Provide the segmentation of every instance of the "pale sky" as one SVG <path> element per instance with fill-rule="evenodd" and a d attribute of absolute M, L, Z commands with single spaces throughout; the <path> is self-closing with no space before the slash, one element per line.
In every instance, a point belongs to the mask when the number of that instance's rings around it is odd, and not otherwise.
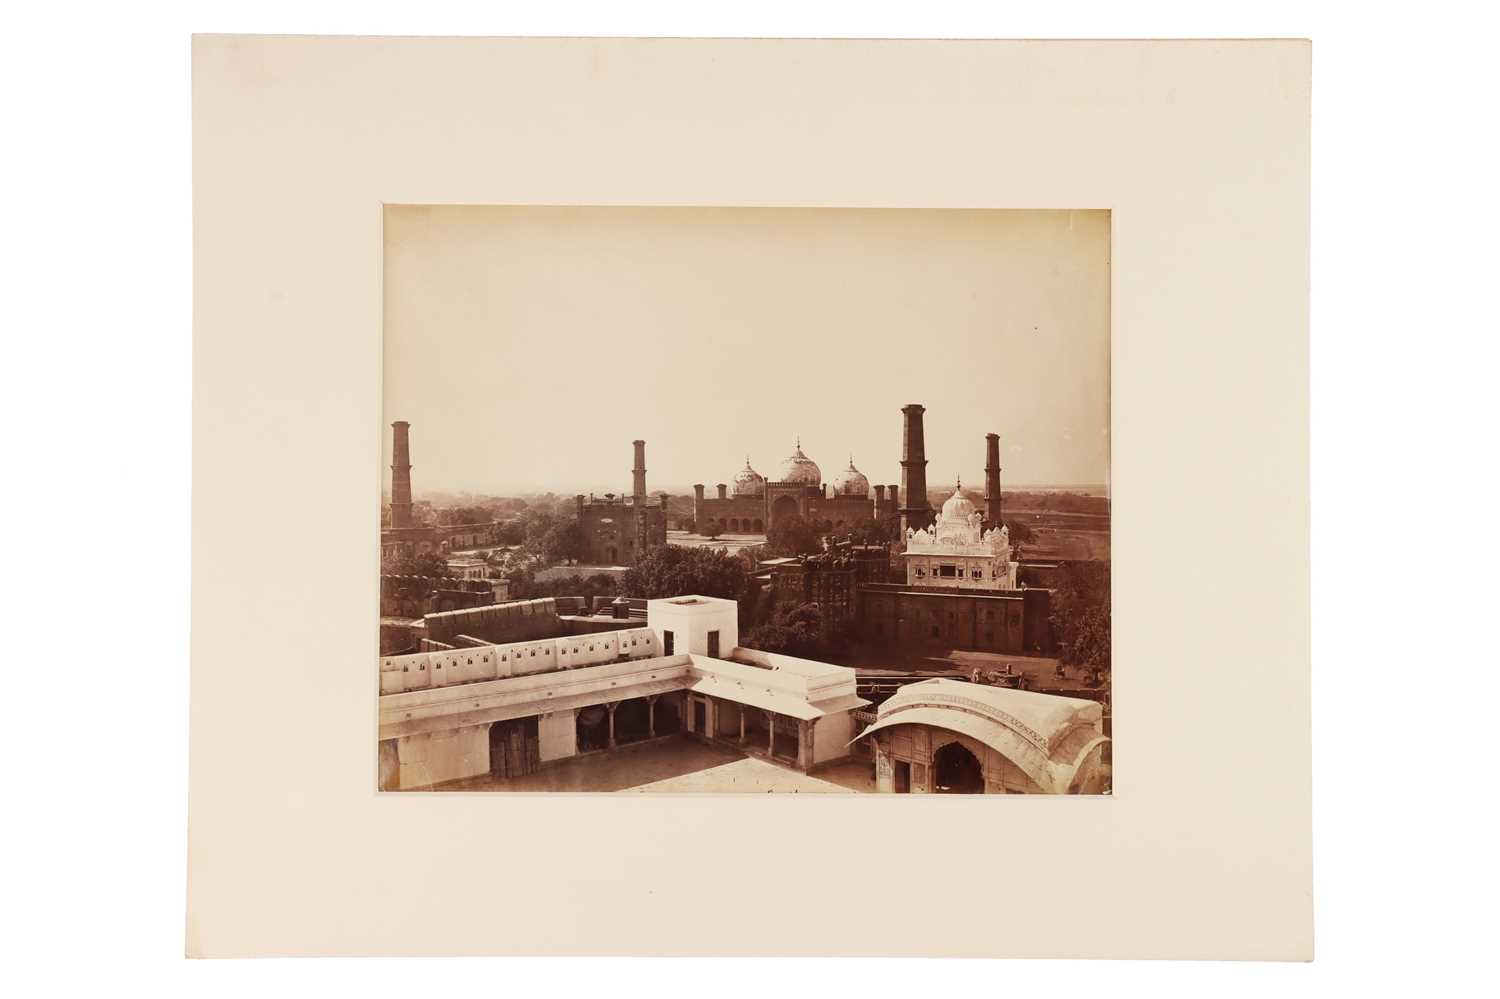
<path fill-rule="evenodd" d="M 647 440 L 648 490 L 684 492 L 694 483 L 730 482 L 747 457 L 761 474 L 772 474 L 798 438 L 828 481 L 852 459 L 873 483 L 900 483 L 901 406 L 925 404 L 927 484 L 983 487 L 984 433 L 1000 433 L 1004 486 L 1107 484 L 1110 452 L 1109 212 L 1076 211 L 471 207 L 388 207 L 385 218 L 384 463 L 390 465 L 390 421 L 410 421 L 414 491 L 629 493 L 633 438 Z"/>

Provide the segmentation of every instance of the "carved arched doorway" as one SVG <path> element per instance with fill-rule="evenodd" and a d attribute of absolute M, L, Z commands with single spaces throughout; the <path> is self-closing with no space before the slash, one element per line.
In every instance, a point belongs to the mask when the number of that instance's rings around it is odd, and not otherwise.
<path fill-rule="evenodd" d="M 984 778 L 981 764 L 977 757 L 964 746 L 957 742 L 951 742 L 940 748 L 933 758 L 933 792 L 938 793 L 984 793 Z"/>

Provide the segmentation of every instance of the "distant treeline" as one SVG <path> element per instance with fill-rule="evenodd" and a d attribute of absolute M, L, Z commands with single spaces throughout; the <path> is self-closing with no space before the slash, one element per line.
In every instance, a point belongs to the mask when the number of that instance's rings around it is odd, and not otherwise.
<path fill-rule="evenodd" d="M 1110 514 L 1108 497 L 1087 495 L 1071 492 L 1058 492 L 1002 491 L 1002 506 L 1014 509 L 1051 511 L 1069 513 Z"/>
<path fill-rule="evenodd" d="M 1002 511 L 1019 510 L 1109 515 L 1109 498 L 1068 491 L 1018 491 L 1002 490 Z M 952 494 L 950 490 L 928 489 L 928 499 L 934 509 L 941 509 L 942 505 Z M 983 510 L 983 491 L 965 488 L 964 492 L 979 510 Z"/>

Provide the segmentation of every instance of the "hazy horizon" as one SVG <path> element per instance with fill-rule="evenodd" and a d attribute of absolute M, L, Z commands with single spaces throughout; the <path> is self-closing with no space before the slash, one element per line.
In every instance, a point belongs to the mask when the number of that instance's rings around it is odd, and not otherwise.
<path fill-rule="evenodd" d="M 983 490 L 984 433 L 1000 433 L 1004 489 L 1109 485 L 1109 212 L 1099 211 L 422 207 L 386 208 L 383 465 L 390 466 L 390 421 L 409 421 L 415 494 L 629 493 L 633 439 L 645 439 L 650 492 L 731 483 L 748 456 L 756 470 L 769 477 L 799 439 L 828 482 L 852 459 L 873 485 L 900 483 L 901 406 L 924 404 L 928 488 L 947 488 L 961 475 L 967 489 Z"/>

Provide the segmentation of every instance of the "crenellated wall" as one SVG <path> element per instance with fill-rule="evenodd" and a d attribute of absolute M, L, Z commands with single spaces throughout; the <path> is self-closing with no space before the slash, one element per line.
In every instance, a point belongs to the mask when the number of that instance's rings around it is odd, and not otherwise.
<path fill-rule="evenodd" d="M 380 694 L 387 694 L 569 669 L 621 660 L 647 658 L 661 655 L 660 644 L 650 628 L 633 628 L 594 634 L 584 634 L 495 645 L 486 645 L 435 652 L 382 657 L 380 661 Z"/>

